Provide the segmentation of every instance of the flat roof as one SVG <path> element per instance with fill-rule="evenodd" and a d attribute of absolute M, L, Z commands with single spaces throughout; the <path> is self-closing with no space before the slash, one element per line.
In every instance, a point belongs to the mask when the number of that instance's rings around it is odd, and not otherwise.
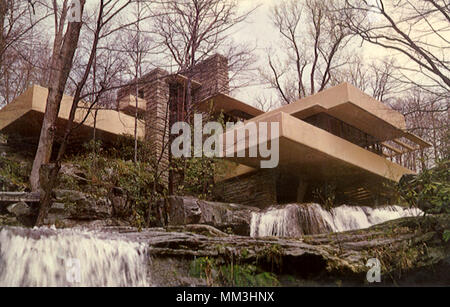
<path fill-rule="evenodd" d="M 48 89 L 41 87 L 37 85 L 33 85 L 13 101 L 0 110 L 0 130 L 7 133 L 19 133 L 31 137 L 39 137 L 46 106 L 48 93 Z M 120 135 L 134 135 L 134 127 L 135 121 L 134 117 L 128 115 L 111 109 L 101 109 L 97 111 L 96 128 L 98 138 L 108 141 Z M 76 114 L 75 123 L 81 123 L 86 116 L 85 122 L 78 129 L 75 139 L 80 141 L 92 139 L 94 124 L 94 111 L 87 115 L 87 109 L 83 108 L 79 108 Z M 68 120 L 73 97 L 64 95 L 62 99 L 57 124 L 58 135 L 61 135 Z M 144 123 L 138 120 L 138 138 L 143 138 L 145 132 Z M 86 102 L 80 102 L 82 106 Z"/>
<path fill-rule="evenodd" d="M 253 120 L 257 122 L 262 121 L 269 123 L 278 122 L 280 131 L 278 139 L 279 143 L 279 169 L 293 174 L 304 175 L 313 180 L 340 180 L 344 181 L 353 180 L 366 180 L 375 182 L 381 180 L 387 180 L 397 181 L 405 174 L 410 174 L 414 172 L 350 142 L 286 113 L 278 111 Z M 226 159 L 242 164 L 255 169 L 260 169 L 260 160 L 268 160 L 259 156 L 251 158 L 247 153 L 244 158 L 232 157 L 226 157 Z M 236 128 L 225 133 L 224 142 L 227 134 L 236 133 Z M 249 139 L 246 135 L 246 150 L 249 150 Z M 229 144 L 224 145 L 224 157 L 226 151 Z M 268 132 L 270 139 L 277 139 L 270 135 L 270 128 Z M 248 173 L 251 169 L 246 169 L 244 173 Z M 234 146 L 234 156 L 236 156 L 236 150 Z M 262 144 L 258 141 L 258 146 Z M 237 140 L 237 134 L 234 139 Z"/>
<path fill-rule="evenodd" d="M 319 113 L 325 113 L 353 126 L 366 133 L 375 137 L 381 141 L 389 140 L 403 136 L 406 129 L 406 124 L 404 116 L 396 110 L 394 110 L 348 83 L 343 83 L 318 93 L 298 100 L 296 102 L 286 105 L 262 115 L 262 117 L 270 116 L 278 112 L 283 112 L 299 119 L 305 119 Z"/>
<path fill-rule="evenodd" d="M 228 95 L 221 93 L 208 97 L 199 102 L 198 105 L 199 110 L 202 111 L 208 112 L 212 110 L 216 113 L 220 113 L 221 112 L 238 116 L 244 117 L 244 115 L 248 119 L 264 114 L 264 111 L 257 108 L 241 101 Z"/>

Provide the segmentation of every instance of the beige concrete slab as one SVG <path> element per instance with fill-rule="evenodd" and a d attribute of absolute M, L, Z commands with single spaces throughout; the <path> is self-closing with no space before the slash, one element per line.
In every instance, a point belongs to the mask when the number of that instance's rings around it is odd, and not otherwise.
<path fill-rule="evenodd" d="M 406 129 L 406 123 L 403 115 L 361 91 L 348 83 L 343 83 L 339 85 L 299 100 L 293 103 L 258 116 L 260 118 L 272 115 L 280 111 L 300 119 L 304 119 L 308 117 L 322 112 L 332 116 L 365 132 L 377 138 L 381 141 L 389 140 L 395 138 L 402 137 Z"/>
<path fill-rule="evenodd" d="M 119 110 L 129 115 L 133 116 L 136 112 L 136 97 L 133 95 L 127 95 L 120 100 L 118 106 L 119 106 Z M 140 114 L 146 111 L 146 100 L 141 98 L 137 98 L 137 104 L 138 114 Z"/>
<path fill-rule="evenodd" d="M 48 94 L 48 89 L 34 85 L 12 102 L 0 110 L 0 130 L 9 132 L 26 131 L 26 136 L 39 135 L 41 125 L 46 106 L 46 102 Z M 97 114 L 96 127 L 99 136 L 103 136 L 107 139 L 117 136 L 124 135 L 134 135 L 134 117 L 128 115 L 114 110 L 98 110 Z M 81 139 L 85 138 L 90 140 L 94 124 L 94 112 L 88 113 L 87 108 L 81 108 L 77 111 L 74 123 L 80 123 L 86 118 L 84 122 L 77 133 L 77 138 Z M 64 94 L 61 102 L 61 106 L 58 118 L 57 129 L 59 136 L 63 133 L 65 125 L 68 119 L 73 98 Z M 144 123 L 138 120 L 138 137 L 143 139 L 145 131 Z M 82 103 L 79 105 L 87 107 L 88 103 Z"/>
<path fill-rule="evenodd" d="M 241 113 L 247 114 L 249 118 L 264 114 L 265 113 L 261 110 L 243 102 L 237 99 L 225 94 L 220 93 L 213 96 L 207 98 L 200 102 L 199 103 L 199 110 L 201 111 L 208 112 L 212 110 L 216 114 L 221 112 L 231 114 L 235 113 L 237 115 Z"/>
<path fill-rule="evenodd" d="M 23 116 L 32 109 L 34 87 L 31 87 L 21 95 L 18 97 L 11 103 L 3 107 L 0 111 L 0 130 L 6 127 L 10 124 Z"/>
<path fill-rule="evenodd" d="M 315 180 L 330 180 L 344 178 L 372 181 L 377 182 L 381 179 L 386 179 L 398 182 L 402 175 L 414 172 L 405 168 L 363 148 L 283 112 L 279 112 L 254 119 L 255 121 L 278 122 L 280 126 L 279 147 L 280 158 L 279 165 L 279 170 L 306 175 Z M 247 153 L 247 158 L 226 158 L 232 161 L 254 168 L 260 168 L 261 157 L 250 158 Z M 249 151 L 248 134 L 246 140 L 246 147 Z M 236 130 L 227 131 L 225 135 L 236 132 Z"/>
<path fill-rule="evenodd" d="M 215 182 L 219 182 L 224 181 L 231 178 L 237 177 L 255 172 L 258 169 L 241 164 L 235 163 L 231 161 L 225 160 L 221 160 L 219 165 L 215 166 L 215 173 L 214 180 Z"/>

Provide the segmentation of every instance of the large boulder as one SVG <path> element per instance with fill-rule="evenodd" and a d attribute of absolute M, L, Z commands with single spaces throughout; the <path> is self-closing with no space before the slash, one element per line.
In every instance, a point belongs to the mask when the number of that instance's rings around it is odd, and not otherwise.
<path fill-rule="evenodd" d="M 7 207 L 7 211 L 12 214 L 16 216 L 29 215 L 33 214 L 32 213 L 32 210 L 30 206 L 24 202 L 18 202 Z"/>
<path fill-rule="evenodd" d="M 93 220 L 110 218 L 112 215 L 112 206 L 110 201 L 105 198 L 96 198 L 88 194 L 72 190 L 54 190 L 55 200 L 50 210 L 50 213 L 57 214 L 64 218 L 68 218 L 80 220 Z"/>
<path fill-rule="evenodd" d="M 155 212 L 157 226 L 175 226 L 191 224 L 201 224 L 210 225 L 222 231 L 235 233 L 241 235 L 250 235 L 250 229 L 251 213 L 260 210 L 257 208 L 234 204 L 223 203 L 200 200 L 196 198 L 187 196 L 171 196 L 167 198 L 159 200 Z"/>
<path fill-rule="evenodd" d="M 10 216 L 12 221 L 17 221 L 21 224 L 29 227 L 34 225 L 35 219 L 35 211 L 31 206 L 24 202 L 20 202 L 9 205 L 6 209 Z M 4 223 L 6 224 L 11 223 L 7 222 L 9 223 Z"/>
<path fill-rule="evenodd" d="M 250 235 L 250 227 L 252 212 L 258 212 L 259 208 L 229 203 L 212 202 L 199 200 L 197 203 L 202 213 L 199 223 L 213 226 L 223 231 L 230 232 L 241 235 Z"/>

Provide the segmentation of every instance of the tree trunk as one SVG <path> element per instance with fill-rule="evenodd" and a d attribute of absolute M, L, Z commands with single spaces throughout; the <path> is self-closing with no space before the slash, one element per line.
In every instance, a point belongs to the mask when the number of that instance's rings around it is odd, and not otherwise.
<path fill-rule="evenodd" d="M 2 67 L 2 62 L 5 49 L 6 42 L 5 41 L 4 30 L 4 26 L 7 9 L 7 5 L 6 0 L 0 0 L 0 72 Z"/>
<path fill-rule="evenodd" d="M 53 186 L 56 184 L 58 174 L 60 169 L 60 165 L 54 164 L 45 164 L 40 167 L 40 174 L 39 172 L 41 188 L 40 201 L 40 206 L 37 218 L 35 224 L 37 226 L 42 226 L 50 208 L 51 204 Z"/>
<path fill-rule="evenodd" d="M 61 102 L 66 84 L 68 78 L 72 67 L 73 59 L 78 43 L 82 22 L 72 22 L 68 24 L 61 49 L 53 53 L 52 64 L 53 62 L 51 77 L 49 81 L 49 91 L 47 99 L 46 109 L 40 135 L 39 143 L 34 162 L 30 178 L 31 187 L 33 191 L 38 191 L 40 187 L 39 173 L 40 167 L 50 161 L 56 130 L 56 124 Z M 85 0 L 81 0 L 81 14 L 83 11 Z"/>

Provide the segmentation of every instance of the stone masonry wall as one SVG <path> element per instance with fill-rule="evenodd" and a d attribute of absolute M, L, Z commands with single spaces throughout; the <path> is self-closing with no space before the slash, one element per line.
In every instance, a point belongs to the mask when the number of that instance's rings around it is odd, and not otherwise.
<path fill-rule="evenodd" d="M 220 93 L 229 94 L 229 86 L 228 63 L 227 58 L 219 54 L 216 54 L 197 64 L 191 71 L 192 72 L 185 74 L 191 76 L 195 80 L 202 84 L 201 88 L 195 92 L 194 101 L 201 101 L 210 96 Z"/>
<path fill-rule="evenodd" d="M 261 208 L 267 207 L 276 203 L 276 174 L 274 174 L 275 170 L 271 169 L 262 169 L 250 174 L 217 183 L 214 192 L 219 201 L 234 203 Z"/>
<path fill-rule="evenodd" d="M 140 91 L 143 91 L 143 97 L 147 102 L 145 116 L 145 141 L 150 144 L 151 154 L 149 158 L 157 160 L 161 158 L 159 165 L 161 170 L 167 167 L 168 163 L 168 145 L 167 145 L 170 129 L 167 119 L 168 117 L 169 86 L 166 81 L 165 77 L 169 74 L 164 70 L 156 68 L 141 78 L 138 87 Z M 117 101 L 130 94 L 134 96 L 136 91 L 135 84 L 131 83 L 118 91 L 117 96 Z M 167 180 L 167 174 L 163 174 L 163 179 Z"/>
<path fill-rule="evenodd" d="M 165 76 L 169 76 L 166 71 L 157 68 L 141 78 L 138 86 L 139 91 L 143 91 L 143 97 L 147 102 L 147 109 L 145 113 L 145 135 L 146 141 L 150 143 L 152 147 L 151 153 L 152 157 L 157 159 L 163 154 L 160 164 L 162 169 L 169 164 L 169 146 L 167 145 L 170 129 L 169 113 L 168 106 L 170 95 L 169 85 Z M 210 96 L 220 93 L 229 94 L 228 62 L 227 58 L 219 54 L 215 54 L 209 58 L 197 64 L 189 73 L 184 74 L 189 75 L 194 79 L 202 84 L 200 88 L 195 90 L 193 99 L 194 103 L 201 101 Z M 130 82 L 130 84 L 120 89 L 117 94 L 117 101 L 130 94 L 136 96 L 136 85 Z M 167 179 L 167 175 L 163 176 Z"/>
<path fill-rule="evenodd" d="M 152 147 L 152 154 L 156 159 L 160 159 L 162 152 L 162 157 L 160 163 L 160 168 L 166 168 L 168 164 L 169 159 L 168 155 L 169 151 L 169 146 L 168 144 L 170 129 L 168 121 L 169 115 L 168 105 L 169 101 L 169 86 L 164 78 L 167 74 L 166 70 L 156 69 L 147 75 L 150 81 L 144 85 L 144 98 L 147 102 L 146 106 L 145 123 L 145 135 L 146 141 L 150 143 Z M 168 177 L 166 173 L 164 177 Z"/>

